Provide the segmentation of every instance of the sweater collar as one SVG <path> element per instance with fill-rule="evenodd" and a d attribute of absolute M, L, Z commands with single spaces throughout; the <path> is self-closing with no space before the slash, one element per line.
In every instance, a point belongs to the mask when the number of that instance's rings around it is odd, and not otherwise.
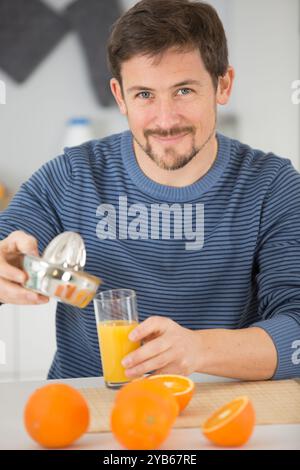
<path fill-rule="evenodd" d="M 161 201 L 183 202 L 197 199 L 210 189 L 220 177 L 224 171 L 230 158 L 231 146 L 231 139 L 219 133 L 216 134 L 218 142 L 218 150 L 216 158 L 213 165 L 207 173 L 193 184 L 182 187 L 175 187 L 160 184 L 152 180 L 144 174 L 137 162 L 134 151 L 133 142 L 133 136 L 130 130 L 122 132 L 121 141 L 121 152 L 124 165 L 131 179 L 140 190 L 150 196 Z"/>

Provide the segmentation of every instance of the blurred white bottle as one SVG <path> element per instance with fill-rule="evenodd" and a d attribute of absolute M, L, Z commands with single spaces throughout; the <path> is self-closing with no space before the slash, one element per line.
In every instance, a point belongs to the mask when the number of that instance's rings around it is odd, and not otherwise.
<path fill-rule="evenodd" d="M 95 138 L 92 129 L 91 120 L 87 118 L 83 117 L 73 117 L 67 122 L 67 126 L 66 133 L 64 141 L 64 147 L 70 147 L 79 145 L 87 141 L 91 140 Z"/>

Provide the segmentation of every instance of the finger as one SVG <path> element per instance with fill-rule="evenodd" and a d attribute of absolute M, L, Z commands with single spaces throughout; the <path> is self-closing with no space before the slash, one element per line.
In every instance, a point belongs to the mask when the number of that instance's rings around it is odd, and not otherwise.
<path fill-rule="evenodd" d="M 20 253 L 32 255 L 37 256 L 39 255 L 38 250 L 38 243 L 35 237 L 32 236 L 21 231 L 15 231 L 8 236 L 3 242 L 3 246 L 1 248 L 3 252 L 8 254 L 12 253 L 15 254 Z"/>
<path fill-rule="evenodd" d="M 25 282 L 27 277 L 25 272 L 18 268 L 13 266 L 6 261 L 3 257 L 0 257 L 0 278 L 3 278 L 7 280 L 22 284 L 23 283 Z"/>
<path fill-rule="evenodd" d="M 148 336 L 157 334 L 161 334 L 166 330 L 169 323 L 169 319 L 165 317 L 157 316 L 151 316 L 138 325 L 129 335 L 129 339 L 136 342 L 148 337 Z"/>
<path fill-rule="evenodd" d="M 156 369 L 154 374 L 153 375 L 172 374 L 182 375 L 186 375 L 175 362 L 171 362 L 161 367 Z"/>
<path fill-rule="evenodd" d="M 168 350 L 170 347 L 164 336 L 160 336 L 160 337 L 143 345 L 132 353 L 123 358 L 122 363 L 123 367 L 131 368 L 136 366 Z"/>
<path fill-rule="evenodd" d="M 10 303 L 20 305 L 29 305 L 45 303 L 49 302 L 49 298 L 44 296 L 28 290 L 16 284 L 6 280 L 2 279 L 0 285 L 0 301 L 6 303 Z"/>
<path fill-rule="evenodd" d="M 160 336 L 160 333 L 156 332 L 157 333 L 153 333 L 144 338 L 143 337 L 142 344 L 146 344 L 146 343 L 155 339 Z"/>
<path fill-rule="evenodd" d="M 155 371 L 158 369 L 166 367 L 174 359 L 169 349 L 163 353 L 156 356 L 142 363 L 135 367 L 131 368 L 125 370 L 125 373 L 128 378 L 139 377 L 150 372 Z"/>

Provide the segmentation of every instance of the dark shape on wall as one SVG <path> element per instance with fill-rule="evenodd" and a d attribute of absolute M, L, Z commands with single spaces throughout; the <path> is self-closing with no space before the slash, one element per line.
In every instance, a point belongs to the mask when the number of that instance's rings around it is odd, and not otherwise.
<path fill-rule="evenodd" d="M 110 73 L 106 63 L 106 45 L 110 29 L 112 25 L 121 14 L 118 2 L 115 0 L 75 0 L 65 11 L 65 16 L 70 23 L 71 28 L 77 31 L 82 45 L 89 68 L 91 80 L 98 99 L 104 106 L 108 106 L 114 102 L 109 86 Z"/>
<path fill-rule="evenodd" d="M 59 42 L 68 31 L 73 30 L 78 33 L 88 65 L 92 84 L 99 102 L 104 106 L 108 106 L 114 102 L 109 86 L 110 73 L 106 61 L 106 45 L 111 26 L 121 13 L 117 0 L 76 0 L 67 7 L 64 12 L 60 14 L 55 12 L 40 0 L 0 0 L 0 67 L 18 83 L 23 83 Z"/>
<path fill-rule="evenodd" d="M 60 16 L 43 3 L 38 0 L 0 0 L 0 67 L 18 83 L 24 82 L 45 57 L 49 54 L 62 38 L 68 30 L 68 25 L 64 18 Z"/>

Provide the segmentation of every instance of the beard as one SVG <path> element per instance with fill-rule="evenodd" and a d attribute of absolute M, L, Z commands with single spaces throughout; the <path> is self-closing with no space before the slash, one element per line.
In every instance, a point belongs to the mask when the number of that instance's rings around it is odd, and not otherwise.
<path fill-rule="evenodd" d="M 199 152 L 201 152 L 215 134 L 216 128 L 216 121 L 211 132 L 205 141 L 201 144 L 196 145 L 195 138 L 196 131 L 195 127 L 190 126 L 184 127 L 175 127 L 169 130 L 151 130 L 149 129 L 144 131 L 145 143 L 144 145 L 133 135 L 134 140 L 145 153 L 160 169 L 172 171 L 178 170 L 184 167 L 196 157 Z M 150 136 L 167 137 L 174 137 L 186 134 L 192 136 L 192 142 L 190 150 L 185 153 L 179 153 L 176 148 L 176 144 L 165 148 L 164 155 L 160 155 L 155 152 L 150 142 L 149 138 Z"/>

